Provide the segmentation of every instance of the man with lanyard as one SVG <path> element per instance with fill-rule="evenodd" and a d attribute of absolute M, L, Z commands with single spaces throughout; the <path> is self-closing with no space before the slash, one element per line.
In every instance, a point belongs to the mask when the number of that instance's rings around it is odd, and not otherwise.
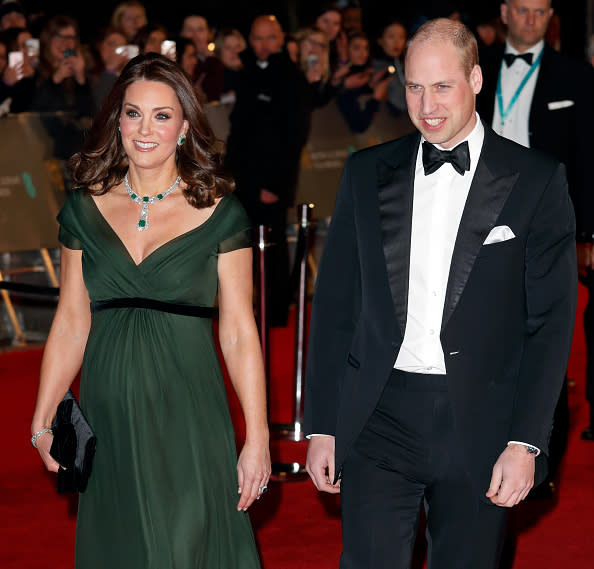
<path fill-rule="evenodd" d="M 588 399 L 594 409 L 594 276 L 590 275 L 592 264 L 592 236 L 594 232 L 594 186 L 590 174 L 590 166 L 594 153 L 593 139 L 590 134 L 594 127 L 594 96 L 592 67 L 583 62 L 561 54 L 545 43 L 544 37 L 553 12 L 550 0 L 506 0 L 501 6 L 501 17 L 507 28 L 507 40 L 504 46 L 484 49 L 479 56 L 484 78 L 483 88 L 477 99 L 477 109 L 486 122 L 499 134 L 525 146 L 545 151 L 564 163 L 567 169 L 569 192 L 576 212 L 578 250 L 583 282 L 587 283 L 590 299 L 584 322 L 588 348 Z M 567 385 L 566 381 L 557 407 L 551 439 L 549 480 L 533 490 L 533 497 L 550 496 L 553 488 L 552 481 L 566 446 L 568 423 Z M 582 436 L 585 440 L 592 440 L 593 416 Z"/>

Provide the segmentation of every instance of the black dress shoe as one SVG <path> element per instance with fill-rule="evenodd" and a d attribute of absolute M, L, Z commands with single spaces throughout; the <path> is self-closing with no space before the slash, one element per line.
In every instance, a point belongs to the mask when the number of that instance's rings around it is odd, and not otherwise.
<path fill-rule="evenodd" d="M 588 426 L 581 434 L 581 439 L 587 441 L 594 441 L 594 431 L 591 426 Z"/>

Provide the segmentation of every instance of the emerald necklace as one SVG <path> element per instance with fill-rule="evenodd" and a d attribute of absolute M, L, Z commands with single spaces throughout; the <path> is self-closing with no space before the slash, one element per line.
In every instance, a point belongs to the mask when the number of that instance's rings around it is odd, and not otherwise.
<path fill-rule="evenodd" d="M 143 231 L 148 230 L 149 225 L 148 216 L 148 211 L 149 205 L 151 205 L 162 200 L 178 187 L 181 180 L 181 176 L 178 176 L 174 183 L 165 191 L 151 197 L 147 196 L 140 196 L 134 192 L 129 183 L 128 176 L 128 172 L 127 172 L 124 179 L 126 189 L 131 199 L 142 206 L 140 216 L 136 226 L 138 231 Z"/>

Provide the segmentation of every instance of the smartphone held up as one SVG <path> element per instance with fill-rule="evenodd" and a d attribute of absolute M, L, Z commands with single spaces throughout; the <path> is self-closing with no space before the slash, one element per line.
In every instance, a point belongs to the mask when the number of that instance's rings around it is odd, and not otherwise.
<path fill-rule="evenodd" d="M 8 66 L 16 71 L 17 80 L 22 80 L 23 76 L 24 54 L 20 51 L 11 51 L 8 55 Z"/>
<path fill-rule="evenodd" d="M 120 46 L 116 48 L 115 52 L 120 55 L 123 55 L 129 59 L 131 59 L 139 54 L 139 45 L 129 44 L 127 45 Z"/>

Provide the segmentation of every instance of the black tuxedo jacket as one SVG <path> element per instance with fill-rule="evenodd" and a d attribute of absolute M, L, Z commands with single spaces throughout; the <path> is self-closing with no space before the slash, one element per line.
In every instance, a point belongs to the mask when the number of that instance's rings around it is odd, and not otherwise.
<path fill-rule="evenodd" d="M 564 166 L 539 152 L 528 150 L 497 135 L 486 124 L 484 144 L 460 223 L 450 268 L 440 336 L 445 356 L 448 383 L 457 431 L 467 457 L 469 471 L 481 497 L 488 488 L 492 467 L 509 440 L 529 442 L 547 452 L 553 414 L 570 353 L 577 297 L 574 212 L 568 195 Z M 345 166 L 316 281 L 307 357 L 305 411 L 305 433 L 334 434 L 337 477 L 349 450 L 375 408 L 390 375 L 403 339 L 407 316 L 414 168 L 421 135 L 417 133 L 351 154 Z M 495 244 L 482 245 L 493 226 L 508 225 L 516 238 Z M 546 461 L 538 458 L 537 483 L 546 475 Z"/>
<path fill-rule="evenodd" d="M 565 56 L 545 45 L 532 101 L 529 119 L 529 135 L 530 147 L 546 152 L 565 164 L 569 185 L 569 191 L 575 207 L 578 237 L 589 238 L 594 234 L 594 184 L 592 180 L 592 161 L 594 157 L 594 70 L 591 65 Z M 483 74 L 483 86 L 477 98 L 477 110 L 484 121 L 491 126 L 496 102 L 496 88 L 505 46 L 491 47 L 480 52 L 480 63 Z"/>

